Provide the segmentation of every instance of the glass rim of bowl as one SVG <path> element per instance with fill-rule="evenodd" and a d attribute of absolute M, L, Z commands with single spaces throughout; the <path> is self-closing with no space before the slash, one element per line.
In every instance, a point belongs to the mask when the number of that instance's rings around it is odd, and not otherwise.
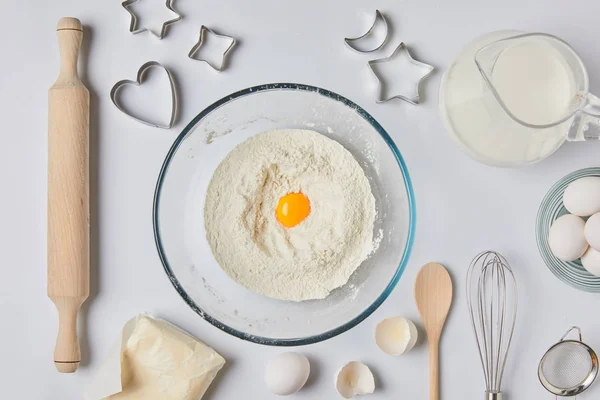
<path fill-rule="evenodd" d="M 298 346 L 316 343 L 332 338 L 345 332 L 359 324 L 375 311 L 388 297 L 396 286 L 406 267 L 414 242 L 416 223 L 416 207 L 413 188 L 406 164 L 394 141 L 380 124 L 366 111 L 362 107 L 348 99 L 334 92 L 318 87 L 304 84 L 292 83 L 271 83 L 250 87 L 235 92 L 220 99 L 208 106 L 198 114 L 187 124 L 176 138 L 168 151 L 159 173 L 154 193 L 152 214 L 154 237 L 157 251 L 165 272 L 175 289 L 189 307 L 205 320 L 217 328 L 231 335 L 246 341 L 273 346 Z M 342 103 L 356 112 L 374 128 L 384 140 L 393 154 L 401 171 L 406 192 L 409 211 L 409 220 L 406 244 L 399 264 L 392 278 L 386 287 L 374 302 L 352 319 L 334 328 L 319 334 L 304 337 L 283 339 L 277 338 L 264 337 L 246 333 L 227 325 L 207 313 L 192 300 L 183 288 L 170 266 L 162 244 L 158 215 L 162 185 L 172 159 L 187 136 L 202 119 L 218 108 L 238 98 L 266 91 L 288 90 L 313 92 Z"/>

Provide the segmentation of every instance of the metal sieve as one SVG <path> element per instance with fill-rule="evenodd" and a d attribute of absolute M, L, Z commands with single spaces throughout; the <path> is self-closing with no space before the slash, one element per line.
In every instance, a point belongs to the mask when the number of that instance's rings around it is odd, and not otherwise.
<path fill-rule="evenodd" d="M 556 396 L 562 396 L 566 397 L 575 396 L 585 391 L 593 383 L 597 376 L 598 372 L 598 358 L 595 352 L 589 346 L 582 342 L 582 336 L 580 327 L 572 327 L 566 333 L 559 342 L 550 348 L 541 359 L 538 369 L 538 376 L 541 383 L 547 390 Z M 578 332 L 579 340 L 566 340 L 567 336 L 574 331 Z"/>

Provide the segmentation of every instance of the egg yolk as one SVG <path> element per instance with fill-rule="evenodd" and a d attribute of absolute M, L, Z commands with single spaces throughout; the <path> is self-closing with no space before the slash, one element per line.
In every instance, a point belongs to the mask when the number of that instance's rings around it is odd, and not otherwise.
<path fill-rule="evenodd" d="M 310 214 L 311 208 L 309 199 L 302 193 L 290 193 L 280 198 L 276 210 L 276 218 L 282 225 L 288 228 L 292 228 L 302 222 Z"/>

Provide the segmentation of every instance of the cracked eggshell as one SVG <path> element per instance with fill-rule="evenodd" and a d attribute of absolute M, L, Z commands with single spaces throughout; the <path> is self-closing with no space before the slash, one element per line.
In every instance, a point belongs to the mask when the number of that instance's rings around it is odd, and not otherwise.
<path fill-rule="evenodd" d="M 356 361 L 352 361 L 347 364 L 338 372 L 335 383 L 336 389 L 341 396 L 347 399 L 355 396 L 356 395 L 369 394 L 374 392 L 375 388 L 374 376 L 368 367 L 363 363 Z"/>
<path fill-rule="evenodd" d="M 375 333 L 375 341 L 379 348 L 386 353 L 392 355 L 400 355 L 411 350 L 414 346 L 418 338 L 418 330 L 413 322 L 403 317 L 393 317 L 382 320 L 377 326 Z"/>
<path fill-rule="evenodd" d="M 289 395 L 297 392 L 304 386 L 308 379 L 310 372 L 310 364 L 307 358 L 301 354 L 293 352 L 286 352 L 278 355 L 270 359 L 266 364 L 264 376 L 265 383 L 269 391 L 278 395 Z"/>

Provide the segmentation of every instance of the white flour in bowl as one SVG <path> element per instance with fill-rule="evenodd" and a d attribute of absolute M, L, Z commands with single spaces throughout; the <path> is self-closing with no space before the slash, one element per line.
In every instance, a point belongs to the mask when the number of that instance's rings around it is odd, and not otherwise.
<path fill-rule="evenodd" d="M 259 134 L 236 146 L 218 166 L 208 187 L 205 209 L 205 225 L 207 237 L 216 260 L 228 275 L 242 285 L 260 294 L 277 299 L 298 301 L 324 298 L 334 289 L 345 284 L 353 273 L 373 249 L 373 230 L 375 215 L 375 201 L 365 174 L 353 156 L 340 144 L 316 132 L 307 130 L 278 130 Z M 291 228 L 284 227 L 276 218 L 276 208 L 280 198 L 290 193 L 302 193 L 310 200 L 310 214 L 299 224 Z"/>

